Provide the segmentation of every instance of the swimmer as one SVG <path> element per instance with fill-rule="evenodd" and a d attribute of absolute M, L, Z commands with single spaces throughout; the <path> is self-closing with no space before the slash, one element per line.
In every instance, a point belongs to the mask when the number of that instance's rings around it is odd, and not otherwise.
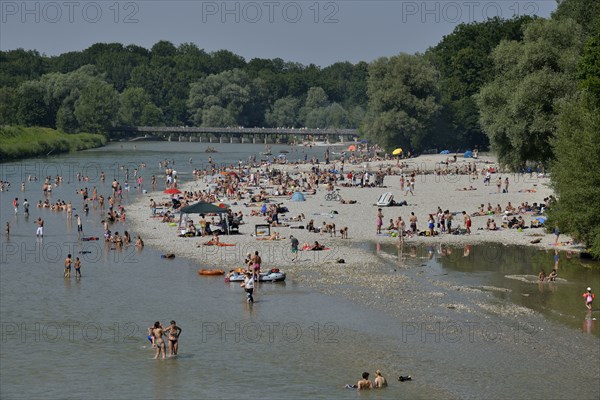
<path fill-rule="evenodd" d="M 376 377 L 374 381 L 374 387 L 377 388 L 382 388 L 387 387 L 387 381 L 382 375 L 380 370 L 377 370 L 376 373 Z"/>
<path fill-rule="evenodd" d="M 369 373 L 367 372 L 363 372 L 362 375 L 362 379 L 358 381 L 357 385 L 357 389 L 360 390 L 370 389 L 374 387 L 373 386 L 372 382 L 368 379 L 369 377 Z"/>

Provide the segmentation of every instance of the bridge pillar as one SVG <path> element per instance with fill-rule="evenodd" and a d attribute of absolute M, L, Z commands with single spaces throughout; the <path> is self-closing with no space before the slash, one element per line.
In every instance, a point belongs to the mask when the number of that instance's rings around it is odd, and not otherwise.
<path fill-rule="evenodd" d="M 232 135 L 230 138 L 230 143 L 229 141 L 230 144 L 234 143 L 234 140 L 232 139 L 234 139 Z"/>
<path fill-rule="evenodd" d="M 212 136 L 209 136 L 209 143 L 212 143 Z"/>
<path fill-rule="evenodd" d="M 265 135 L 264 140 L 264 144 L 267 144 L 268 142 L 268 135 Z"/>
<path fill-rule="evenodd" d="M 172 135 L 169 135 L 168 137 L 168 141 L 171 142 L 172 138 Z"/>
<path fill-rule="evenodd" d="M 240 144 L 244 144 L 244 137 L 242 134 L 241 138 L 240 142 L 242 143 Z"/>
<path fill-rule="evenodd" d="M 189 138 L 189 142 L 192 142 L 192 135 L 190 135 Z"/>
<path fill-rule="evenodd" d="M 256 136 L 253 135 L 252 139 L 252 143 L 255 144 L 256 144 Z"/>
<path fill-rule="evenodd" d="M 220 136 L 219 137 L 219 143 L 223 143 L 223 135 L 222 135 Z"/>

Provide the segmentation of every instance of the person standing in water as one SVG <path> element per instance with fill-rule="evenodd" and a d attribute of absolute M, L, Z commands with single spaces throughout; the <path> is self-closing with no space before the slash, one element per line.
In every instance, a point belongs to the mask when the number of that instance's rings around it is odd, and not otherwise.
<path fill-rule="evenodd" d="M 83 233 L 82 223 L 81 218 L 78 214 L 75 214 L 77 225 L 77 229 L 78 235 Z"/>
<path fill-rule="evenodd" d="M 254 303 L 253 293 L 254 285 L 254 276 L 250 272 L 246 272 L 246 276 L 243 283 L 241 285 L 245 290 L 247 297 L 247 302 L 250 303 Z"/>
<path fill-rule="evenodd" d="M 43 237 L 43 233 L 44 221 L 40 216 L 36 222 L 38 226 L 38 227 L 36 231 L 36 237 Z"/>
<path fill-rule="evenodd" d="M 72 261 L 72 255 L 68 253 L 67 257 L 64 262 L 64 278 L 70 278 L 71 269 Z"/>
<path fill-rule="evenodd" d="M 594 295 L 592 292 L 591 287 L 587 287 L 587 292 L 583 294 L 583 296 L 585 300 L 585 305 L 587 309 L 591 311 L 592 309 L 592 303 L 595 296 Z"/>
<path fill-rule="evenodd" d="M 74 265 L 76 276 L 74 277 L 79 278 L 81 278 L 81 271 L 80 273 L 81 266 L 81 262 L 79 258 L 80 257 L 76 257 L 76 259 L 74 263 Z"/>
<path fill-rule="evenodd" d="M 168 335 L 170 355 L 173 356 L 177 355 L 178 351 L 178 339 L 182 331 L 182 329 L 175 324 L 177 323 L 173 320 L 170 320 L 170 325 L 165 331 Z"/>
<path fill-rule="evenodd" d="M 158 359 L 162 352 L 162 359 L 166 359 L 166 347 L 163 338 L 165 334 L 165 329 L 159 321 L 156 321 L 152 330 L 152 335 L 154 338 L 154 343 L 156 347 L 156 353 L 154 359 Z"/>

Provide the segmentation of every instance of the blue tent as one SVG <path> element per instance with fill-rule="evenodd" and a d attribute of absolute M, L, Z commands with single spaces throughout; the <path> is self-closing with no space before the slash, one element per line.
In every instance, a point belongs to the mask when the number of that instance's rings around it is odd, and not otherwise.
<path fill-rule="evenodd" d="M 445 155 L 449 154 L 449 151 L 448 150 L 444 150 L 440 152 L 440 154 Z"/>
<path fill-rule="evenodd" d="M 473 154 L 472 151 L 468 150 L 469 151 L 465 151 L 464 156 L 464 158 L 472 158 Z"/>
<path fill-rule="evenodd" d="M 292 196 L 291 201 L 305 201 L 304 195 L 300 192 L 294 192 Z"/>

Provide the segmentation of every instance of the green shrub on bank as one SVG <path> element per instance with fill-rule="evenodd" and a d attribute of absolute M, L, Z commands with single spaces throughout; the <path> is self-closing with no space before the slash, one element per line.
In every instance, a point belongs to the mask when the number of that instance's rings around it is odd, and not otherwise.
<path fill-rule="evenodd" d="M 13 126 L 9 127 L 0 127 L 0 161 L 48 155 L 88 149 L 102 146 L 106 144 L 106 139 L 103 135 L 97 134 L 82 133 L 78 134 L 65 134 L 49 128 L 35 127 L 20 127 Z"/>

